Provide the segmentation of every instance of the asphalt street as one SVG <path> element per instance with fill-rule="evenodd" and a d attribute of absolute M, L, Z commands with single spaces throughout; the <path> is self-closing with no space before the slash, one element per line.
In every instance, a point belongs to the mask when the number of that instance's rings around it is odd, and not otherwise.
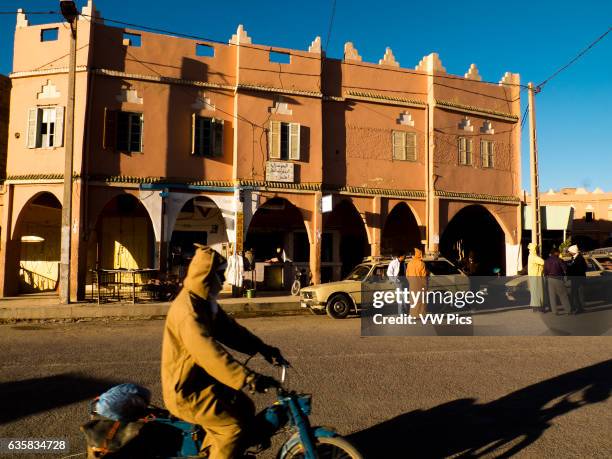
<path fill-rule="evenodd" d="M 281 348 L 296 369 L 290 375 L 290 386 L 313 394 L 313 423 L 335 427 L 361 448 L 367 458 L 474 457 L 587 458 L 612 458 L 612 404 L 609 397 L 612 381 L 612 338 L 604 337 L 533 336 L 529 337 L 398 337 L 360 337 L 360 319 L 333 320 L 323 316 L 288 316 L 244 319 L 240 321 L 266 341 Z M 88 400 L 116 383 L 135 382 L 149 387 L 159 405 L 161 391 L 159 373 L 163 320 L 66 323 L 0 325 L 0 438 L 68 438 L 72 455 L 85 450 L 78 427 L 87 420 Z M 261 358 L 255 358 L 250 365 L 257 370 L 276 374 Z M 515 320 L 528 322 L 534 319 L 529 311 L 515 312 Z M 255 397 L 260 408 L 273 399 L 272 394 Z M 269 451 L 260 457 L 273 458 L 275 451 Z"/>

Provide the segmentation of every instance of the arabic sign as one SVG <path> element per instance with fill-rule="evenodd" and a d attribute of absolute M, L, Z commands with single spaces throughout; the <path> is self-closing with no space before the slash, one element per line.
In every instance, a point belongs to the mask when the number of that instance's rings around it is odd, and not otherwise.
<path fill-rule="evenodd" d="M 266 164 L 266 181 L 285 182 L 294 183 L 294 163 L 288 162 L 278 162 L 268 161 Z"/>

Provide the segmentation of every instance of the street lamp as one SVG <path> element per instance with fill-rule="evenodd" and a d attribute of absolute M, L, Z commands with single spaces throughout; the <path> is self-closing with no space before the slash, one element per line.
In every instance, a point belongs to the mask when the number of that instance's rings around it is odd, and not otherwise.
<path fill-rule="evenodd" d="M 60 0 L 60 9 L 63 16 L 70 25 L 71 31 L 68 80 L 68 100 L 66 114 L 66 132 L 64 182 L 63 204 L 62 209 L 61 244 L 60 275 L 60 302 L 64 304 L 70 303 L 71 254 L 72 208 L 73 157 L 74 137 L 75 78 L 76 70 L 76 48 L 78 11 L 75 2 L 71 0 Z"/>
<path fill-rule="evenodd" d="M 60 0 L 60 6 L 61 12 L 65 19 L 66 19 L 71 25 L 78 16 L 78 11 L 75 2 L 71 0 Z"/>

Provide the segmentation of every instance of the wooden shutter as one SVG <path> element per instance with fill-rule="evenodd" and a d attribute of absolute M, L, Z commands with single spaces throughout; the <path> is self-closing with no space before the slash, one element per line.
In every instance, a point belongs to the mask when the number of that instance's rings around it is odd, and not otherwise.
<path fill-rule="evenodd" d="M 144 152 L 144 116 L 141 112 L 140 114 L 136 115 L 140 124 L 140 147 L 139 152 Z"/>
<path fill-rule="evenodd" d="M 63 145 L 64 127 L 64 107 L 59 106 L 55 108 L 55 119 L 54 138 L 53 147 L 60 147 Z"/>
<path fill-rule="evenodd" d="M 37 108 L 30 108 L 28 112 L 28 116 L 27 135 L 26 142 L 27 148 L 36 148 L 39 136 L 40 124 L 39 125 L 40 110 Z"/>
<path fill-rule="evenodd" d="M 494 142 L 492 141 L 488 141 L 488 148 L 489 160 L 488 158 L 489 167 L 492 168 L 494 167 Z"/>
<path fill-rule="evenodd" d="M 270 121 L 269 134 L 269 159 L 281 159 L 281 132 L 280 134 L 281 126 L 281 122 L 277 121 Z"/>
<path fill-rule="evenodd" d="M 103 143 L 103 149 L 113 151 L 115 151 L 116 147 L 116 140 L 117 118 L 117 111 L 109 109 L 105 107 L 104 112 L 103 137 L 102 141 Z"/>
<path fill-rule="evenodd" d="M 466 147 L 467 141 L 466 143 L 466 138 L 462 137 L 458 138 L 458 154 L 459 164 L 463 165 L 466 164 Z"/>
<path fill-rule="evenodd" d="M 405 156 L 405 139 L 404 132 L 393 131 L 393 160 L 401 160 L 405 159 L 404 154 Z"/>
<path fill-rule="evenodd" d="M 213 157 L 219 157 L 223 156 L 223 136 L 224 120 L 213 119 Z"/>
<path fill-rule="evenodd" d="M 465 154 L 466 160 L 466 165 L 472 165 L 473 149 L 473 140 L 471 139 L 465 139 L 466 141 L 466 156 Z"/>
<path fill-rule="evenodd" d="M 482 167 L 484 168 L 488 168 L 489 166 L 488 146 L 488 142 L 484 140 L 481 140 L 481 157 Z"/>
<path fill-rule="evenodd" d="M 417 160 L 416 136 L 416 133 L 405 132 L 406 138 L 406 160 L 415 161 Z"/>
<path fill-rule="evenodd" d="M 196 151 L 196 114 L 192 112 L 191 121 L 191 155 L 195 155 Z"/>
<path fill-rule="evenodd" d="M 300 124 L 296 123 L 289 123 L 289 159 L 294 160 L 300 160 L 300 132 L 301 134 Z"/>

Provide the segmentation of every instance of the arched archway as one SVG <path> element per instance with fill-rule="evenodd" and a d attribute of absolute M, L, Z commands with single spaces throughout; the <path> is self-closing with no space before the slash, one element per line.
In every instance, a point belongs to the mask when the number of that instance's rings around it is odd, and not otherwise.
<path fill-rule="evenodd" d="M 11 268 L 19 271 L 19 293 L 28 293 L 54 291 L 58 288 L 61 245 L 61 219 L 62 205 L 55 195 L 49 192 L 43 192 L 36 195 L 28 201 L 19 214 L 13 235 L 19 250 L 18 265 Z"/>
<path fill-rule="evenodd" d="M 469 205 L 460 210 L 447 225 L 440 240 L 440 250 L 441 254 L 454 262 L 460 263 L 469 253 L 473 252 L 479 264 L 479 275 L 492 275 L 495 268 L 499 268 L 502 274 L 505 273 L 505 235 L 502 228 L 494 216 L 484 207 L 480 205 Z"/>
<path fill-rule="evenodd" d="M 195 252 L 194 242 L 208 245 L 220 253 L 226 256 L 228 240 L 225 222 L 221 211 L 212 199 L 205 196 L 195 196 L 184 203 L 171 228 L 171 236 L 168 249 L 168 257 L 169 271 L 182 277 L 188 264 Z"/>
<path fill-rule="evenodd" d="M 255 261 L 262 261 L 275 257 L 277 248 L 282 248 L 286 254 L 293 262 L 307 264 L 310 258 L 309 239 L 302 212 L 285 198 L 276 197 L 270 199 L 258 208 L 252 218 L 247 231 L 244 248 L 254 250 Z"/>
<path fill-rule="evenodd" d="M 407 204 L 402 202 L 396 205 L 386 217 L 381 236 L 381 255 L 392 255 L 397 252 L 408 253 L 412 251 L 416 247 L 420 247 L 421 243 L 421 236 L 419 226 L 415 216 Z"/>
<path fill-rule="evenodd" d="M 125 193 L 113 197 L 104 207 L 98 216 L 95 228 L 92 232 L 88 246 L 88 269 L 141 269 L 154 267 L 155 240 L 153 226 L 148 212 L 139 200 L 132 195 Z"/>
<path fill-rule="evenodd" d="M 334 274 L 333 278 L 344 277 L 358 264 L 362 262 L 363 258 L 370 255 L 370 246 L 364 221 L 354 205 L 350 200 L 344 199 L 334 207 L 334 209 L 329 214 L 325 214 L 323 226 L 325 232 L 324 236 L 331 235 L 322 240 L 322 261 L 325 261 L 326 255 L 331 251 L 333 260 L 340 263 L 339 276 Z M 324 278 L 323 267 L 322 269 L 322 278 Z"/>

